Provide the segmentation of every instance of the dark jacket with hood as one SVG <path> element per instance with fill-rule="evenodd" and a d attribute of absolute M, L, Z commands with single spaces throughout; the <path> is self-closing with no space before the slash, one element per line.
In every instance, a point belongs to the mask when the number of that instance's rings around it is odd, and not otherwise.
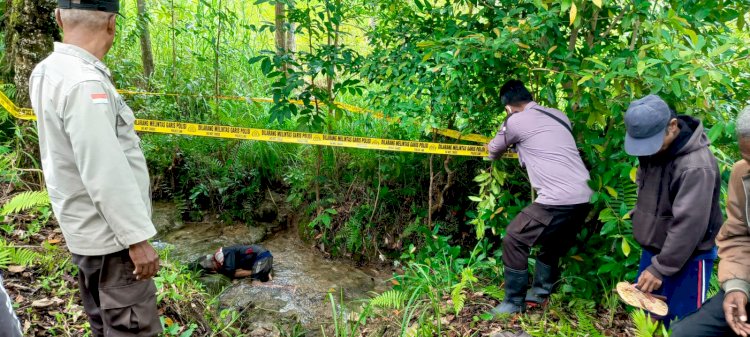
<path fill-rule="evenodd" d="M 710 143 L 705 134 L 702 123 L 697 119 L 687 116 L 679 116 L 680 133 L 667 150 L 648 157 L 639 157 L 640 166 L 638 173 L 638 199 L 632 216 L 634 236 L 641 246 L 655 254 L 647 270 L 659 278 L 676 274 L 691 257 L 712 250 L 715 245 L 714 239 L 723 221 L 719 203 L 720 199 L 721 179 L 716 159 L 708 147 Z"/>

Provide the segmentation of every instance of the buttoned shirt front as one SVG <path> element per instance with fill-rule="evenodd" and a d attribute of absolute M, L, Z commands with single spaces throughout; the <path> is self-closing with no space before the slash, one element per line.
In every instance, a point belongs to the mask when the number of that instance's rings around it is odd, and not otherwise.
<path fill-rule="evenodd" d="M 110 70 L 97 58 L 85 50 L 74 45 L 55 43 L 54 52 L 35 67 L 30 79 L 30 93 L 33 109 L 36 115 L 41 159 L 46 184 L 52 206 L 71 252 L 80 255 L 93 256 L 104 255 L 126 249 L 131 245 L 150 238 L 157 233 L 151 221 L 151 208 L 149 176 L 145 159 L 140 147 L 140 140 L 134 129 L 135 116 L 116 90 L 111 78 Z"/>

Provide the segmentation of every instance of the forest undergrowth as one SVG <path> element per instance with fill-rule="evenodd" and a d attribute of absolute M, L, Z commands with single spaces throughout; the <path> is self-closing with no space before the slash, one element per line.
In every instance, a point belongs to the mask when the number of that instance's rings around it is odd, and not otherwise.
<path fill-rule="evenodd" d="M 497 91 L 504 81 L 516 77 L 527 83 L 539 103 L 562 110 L 572 119 L 576 138 L 591 169 L 592 210 L 570 253 L 562 259 L 563 274 L 549 307 L 518 316 L 493 318 L 486 313 L 503 297 L 500 243 L 508 223 L 533 197 L 524 169 L 510 159 L 490 163 L 480 158 L 375 151 L 165 135 L 141 134 L 155 199 L 175 202 L 184 221 L 200 221 L 208 216 L 252 225 L 254 211 L 268 191 L 282 191 L 290 208 L 301 214 L 300 233 L 323 255 L 361 265 L 374 264 L 395 266 L 391 290 L 356 301 L 344 301 L 335 294 L 328 295 L 333 319 L 312 333 L 296 325 L 277 327 L 282 336 L 489 336 L 502 330 L 523 331 L 533 336 L 668 336 L 640 312 L 624 308 L 612 290 L 617 282 L 634 279 L 640 253 L 628 214 L 636 201 L 635 173 L 636 159 L 623 154 L 623 114 L 629 102 L 648 93 L 658 93 L 679 112 L 702 118 L 726 182 L 731 164 L 739 158 L 734 141 L 734 116 L 750 99 L 747 1 L 501 0 L 490 6 L 485 1 L 359 0 L 202 1 L 150 0 L 145 14 L 138 14 L 135 1 L 124 1 L 114 47 L 105 59 L 119 88 L 151 93 L 124 96 L 139 118 L 393 139 L 473 144 L 435 134 L 434 127 L 492 136 L 504 118 Z M 0 217 L 0 266 L 27 334 L 80 336 L 86 325 L 76 287 L 76 273 L 44 194 L 33 123 L 12 120 L 4 111 L 0 113 Z M 216 294 L 207 290 L 186 268 L 163 252 L 164 265 L 157 278 L 160 312 L 166 336 L 236 336 L 253 334 L 240 311 L 218 308 Z M 15 101 L 24 101 L 13 81 L 12 59 L 3 58 L 0 89 Z M 145 27 L 150 28 L 153 69 L 144 66 L 141 39 Z M 273 104 L 221 99 L 219 95 L 272 98 Z M 347 103 L 384 114 L 351 113 L 335 103 Z M 0 3 L 0 17 L 12 12 L 12 1 Z M 4 37 L 12 36 L 10 21 L 1 25 Z M 2 42 L 0 50 L 6 56 L 13 45 Z M 714 277 L 711 291 L 719 289 Z"/>

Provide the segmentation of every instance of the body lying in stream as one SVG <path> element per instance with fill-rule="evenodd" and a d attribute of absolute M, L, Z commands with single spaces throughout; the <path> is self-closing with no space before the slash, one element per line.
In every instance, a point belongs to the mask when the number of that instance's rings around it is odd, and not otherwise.
<path fill-rule="evenodd" d="M 227 247 L 221 247 L 214 253 L 201 257 L 192 264 L 192 268 L 209 273 L 219 273 L 231 278 L 243 278 L 250 277 L 265 282 L 271 280 L 271 274 L 273 267 L 273 257 L 269 251 L 263 247 L 258 245 L 235 245 Z"/>

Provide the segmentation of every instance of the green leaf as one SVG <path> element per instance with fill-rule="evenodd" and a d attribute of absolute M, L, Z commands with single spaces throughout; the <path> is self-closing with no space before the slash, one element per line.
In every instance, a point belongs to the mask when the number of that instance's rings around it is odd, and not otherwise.
<path fill-rule="evenodd" d="M 483 200 L 479 197 L 475 196 L 469 196 L 469 199 L 472 201 L 476 202 L 480 202 Z"/>
<path fill-rule="evenodd" d="M 696 33 L 693 30 L 687 29 L 686 28 L 685 32 L 689 37 L 693 44 L 697 44 L 698 42 L 698 37 Z"/>
<path fill-rule="evenodd" d="M 731 48 L 733 44 L 731 43 L 727 43 L 713 50 L 709 55 L 711 57 L 715 57 L 722 54 L 727 51 Z"/>
<path fill-rule="evenodd" d="M 622 242 L 621 247 L 623 253 L 627 258 L 631 252 L 631 248 L 627 240 L 628 239 L 623 238 Z"/>
<path fill-rule="evenodd" d="M 180 333 L 180 337 L 188 337 L 192 336 L 194 332 L 197 327 L 197 325 L 193 324 L 191 324 L 189 329 L 188 329 L 181 334 Z"/>
<path fill-rule="evenodd" d="M 481 183 L 486 181 L 490 179 L 491 178 L 491 174 L 489 173 L 482 173 L 474 178 L 474 181 L 478 183 Z"/>
<path fill-rule="evenodd" d="M 637 175 L 637 167 L 632 167 L 629 174 L 630 180 L 634 183 L 636 183 Z"/>
<path fill-rule="evenodd" d="M 479 318 L 484 321 L 491 321 L 495 318 L 494 317 L 491 313 L 487 312 L 488 313 L 484 313 L 480 315 L 479 314 Z"/>
<path fill-rule="evenodd" d="M 272 64 L 270 59 L 268 58 L 264 58 L 261 63 L 261 69 L 264 75 L 268 75 L 271 71 L 272 69 Z"/>
<path fill-rule="evenodd" d="M 617 191 L 613 188 L 609 186 L 605 186 L 606 191 L 607 189 L 608 194 L 612 196 L 613 198 L 617 198 L 618 196 L 618 195 Z"/>
<path fill-rule="evenodd" d="M 723 124 L 715 124 L 709 131 L 707 135 L 709 139 L 712 143 L 715 143 L 717 139 L 721 136 L 722 132 L 723 132 L 724 126 Z"/>
<path fill-rule="evenodd" d="M 682 96 L 682 93 L 679 81 L 675 80 L 674 79 L 671 83 L 673 93 L 679 98 L 683 97 Z"/>

